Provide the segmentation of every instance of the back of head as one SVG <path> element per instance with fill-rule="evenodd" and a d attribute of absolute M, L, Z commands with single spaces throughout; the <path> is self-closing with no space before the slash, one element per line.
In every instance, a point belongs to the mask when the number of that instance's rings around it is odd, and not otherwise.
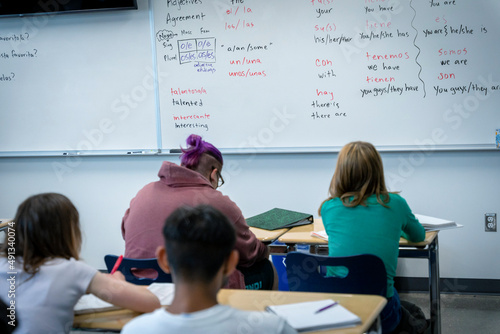
<path fill-rule="evenodd" d="M 223 158 L 221 152 L 213 145 L 205 141 L 199 135 L 192 134 L 187 138 L 186 142 L 188 146 L 187 148 L 181 148 L 182 154 L 180 158 L 181 160 L 181 165 L 189 169 L 197 171 L 203 175 L 210 172 L 212 167 L 218 168 L 220 172 L 223 164 Z"/>
<path fill-rule="evenodd" d="M 212 280 L 232 251 L 236 241 L 235 229 L 226 217 L 219 211 L 210 206 L 201 205 L 194 208 L 182 207 L 174 211 L 166 220 L 163 231 L 169 264 L 174 276 L 185 281 L 207 283 Z"/>
<path fill-rule="evenodd" d="M 79 215 L 77 210 L 69 199 L 63 195 L 55 193 L 45 193 L 32 196 L 26 199 L 18 208 L 15 218 L 15 231 L 16 239 L 15 248 L 16 256 L 21 256 L 23 259 L 23 268 L 25 272 L 32 274 L 38 272 L 40 266 L 47 260 L 54 258 L 64 258 L 68 259 L 72 257 L 78 259 L 81 242 L 81 233 L 79 225 Z M 5 246 L 2 250 L 2 254 L 7 255 Z"/>
<path fill-rule="evenodd" d="M 377 195 L 377 200 L 383 205 L 388 201 L 387 190 L 385 184 L 383 166 L 382 160 L 378 152 L 372 144 L 367 142 L 357 141 L 345 145 L 339 153 L 336 168 L 330 186 L 330 193 L 331 197 L 338 197 L 342 199 L 344 205 L 349 206 L 365 205 L 366 199 L 373 194 Z M 382 194 L 385 199 L 380 199 Z"/>

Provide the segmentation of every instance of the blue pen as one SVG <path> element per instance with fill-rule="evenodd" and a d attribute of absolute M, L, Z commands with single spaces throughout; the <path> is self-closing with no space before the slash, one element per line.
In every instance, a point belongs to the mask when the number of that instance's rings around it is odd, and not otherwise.
<path fill-rule="evenodd" d="M 338 304 L 338 302 L 334 302 L 334 303 L 328 305 L 322 308 L 321 308 L 314 313 L 315 314 L 319 313 L 332 307 Z"/>

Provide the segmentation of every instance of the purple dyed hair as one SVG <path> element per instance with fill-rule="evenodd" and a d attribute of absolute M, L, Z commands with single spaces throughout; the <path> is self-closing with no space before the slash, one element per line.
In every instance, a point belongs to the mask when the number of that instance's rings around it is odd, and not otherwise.
<path fill-rule="evenodd" d="M 187 138 L 186 142 L 188 146 L 186 149 L 181 148 L 182 154 L 180 158 L 181 160 L 181 165 L 185 166 L 186 168 L 193 169 L 197 167 L 200 161 L 200 157 L 205 153 L 213 157 L 217 160 L 223 165 L 223 158 L 221 153 L 216 147 L 209 143 L 203 140 L 201 136 L 192 134 Z"/>

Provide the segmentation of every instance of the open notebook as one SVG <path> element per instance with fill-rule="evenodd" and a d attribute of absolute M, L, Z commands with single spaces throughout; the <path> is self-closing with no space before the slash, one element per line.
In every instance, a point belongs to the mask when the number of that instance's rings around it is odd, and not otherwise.
<path fill-rule="evenodd" d="M 74 309 L 75 314 L 84 314 L 97 312 L 101 312 L 120 309 L 120 307 L 116 306 L 105 301 L 99 298 L 92 294 L 87 294 L 82 296 L 75 306 Z M 161 305 L 170 305 L 173 299 L 174 295 L 174 283 L 154 283 L 146 287 L 157 296 L 160 301 Z"/>
<path fill-rule="evenodd" d="M 290 326 L 300 332 L 305 332 L 337 328 L 352 327 L 362 323 L 359 317 L 331 299 L 315 301 L 278 305 L 267 306 L 266 311 L 274 313 L 286 319 Z"/>

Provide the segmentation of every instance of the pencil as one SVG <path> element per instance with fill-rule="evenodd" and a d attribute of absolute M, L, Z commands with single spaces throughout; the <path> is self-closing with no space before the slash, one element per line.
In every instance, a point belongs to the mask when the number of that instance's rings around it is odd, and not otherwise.
<path fill-rule="evenodd" d="M 113 268 L 112 269 L 110 273 L 111 275 L 114 274 L 119 267 L 122 261 L 123 257 L 123 255 L 120 255 L 115 263 Z"/>
<path fill-rule="evenodd" d="M 322 312 L 325 310 L 330 308 L 338 304 L 338 302 L 334 302 L 334 303 L 328 305 L 322 308 L 321 308 L 314 313 L 316 314 Z"/>

